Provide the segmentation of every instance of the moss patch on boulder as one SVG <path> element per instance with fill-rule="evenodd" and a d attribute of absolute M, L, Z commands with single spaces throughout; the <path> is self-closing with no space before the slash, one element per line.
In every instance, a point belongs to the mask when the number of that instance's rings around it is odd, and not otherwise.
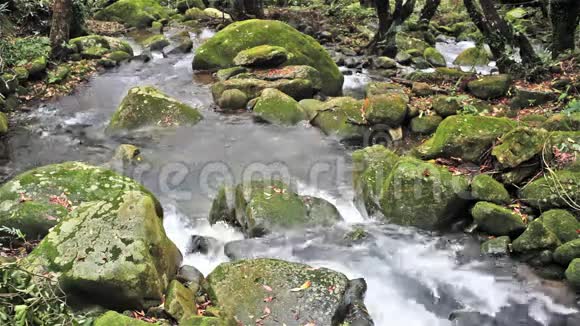
<path fill-rule="evenodd" d="M 366 122 L 363 118 L 360 110 L 363 104 L 362 101 L 349 97 L 339 97 L 330 99 L 322 104 L 316 115 L 311 122 L 313 125 L 318 127 L 327 135 L 336 137 L 341 140 L 345 141 L 362 139 L 368 129 L 363 126 Z"/>
<path fill-rule="evenodd" d="M 480 47 L 474 47 L 463 50 L 457 57 L 454 61 L 454 64 L 463 66 L 467 66 L 471 67 L 476 66 L 483 66 L 488 65 L 490 61 L 490 57 L 487 51 Z"/>
<path fill-rule="evenodd" d="M 272 124 L 285 125 L 294 125 L 301 121 L 306 120 L 307 116 L 296 100 L 289 96 L 273 88 L 268 88 L 263 90 L 261 96 L 257 98 L 257 101 L 253 109 L 254 116 L 258 119 Z"/>
<path fill-rule="evenodd" d="M 436 115 L 424 115 L 422 116 L 418 116 L 413 118 L 410 123 L 411 131 L 415 133 L 423 134 L 427 135 L 435 132 L 438 126 L 443 120 L 440 116 Z"/>
<path fill-rule="evenodd" d="M 541 152 L 545 144 L 548 134 L 546 130 L 528 127 L 518 127 L 508 132 L 500 138 L 500 144 L 494 147 L 491 154 L 495 157 L 502 167 L 507 168 L 514 168 L 518 166 L 522 163 L 529 160 Z"/>
<path fill-rule="evenodd" d="M 540 217 L 540 219 L 545 226 L 557 235 L 562 244 L 574 240 L 578 238 L 578 230 L 580 230 L 580 224 L 574 215 L 567 211 L 562 209 L 555 209 L 544 212 Z"/>
<path fill-rule="evenodd" d="M 518 253 L 530 253 L 539 252 L 543 250 L 554 250 L 561 244 L 556 234 L 549 229 L 539 220 L 533 220 L 528 226 L 524 233 L 517 238 L 512 244 L 513 250 Z"/>
<path fill-rule="evenodd" d="M 409 99 L 406 95 L 394 92 L 393 93 L 380 95 L 375 95 L 368 98 L 368 105 L 365 109 L 364 115 L 366 120 L 371 124 L 385 124 L 392 127 L 396 127 L 401 125 L 407 115 Z"/>
<path fill-rule="evenodd" d="M 234 64 L 238 66 L 253 67 L 276 67 L 286 62 L 289 54 L 286 49 L 280 46 L 264 45 L 258 46 L 240 51 L 233 59 Z"/>
<path fill-rule="evenodd" d="M 486 174 L 480 174 L 473 179 L 471 186 L 472 191 L 472 195 L 476 200 L 491 202 L 497 204 L 509 204 L 511 201 L 510 196 L 508 192 L 503 185 L 492 177 Z"/>
<path fill-rule="evenodd" d="M 436 48 L 430 47 L 424 50 L 423 55 L 426 61 L 434 67 L 445 67 L 446 65 L 446 61 L 444 57 Z"/>
<path fill-rule="evenodd" d="M 521 216 L 506 208 L 489 202 L 478 202 L 473 208 L 471 212 L 472 215 L 479 228 L 485 232 L 495 236 L 516 236 L 522 233 L 526 227 Z"/>

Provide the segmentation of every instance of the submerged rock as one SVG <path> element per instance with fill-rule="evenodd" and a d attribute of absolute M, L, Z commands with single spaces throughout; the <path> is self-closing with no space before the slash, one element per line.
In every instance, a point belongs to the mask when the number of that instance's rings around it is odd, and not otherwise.
<path fill-rule="evenodd" d="M 487 202 L 478 202 L 473 208 L 471 212 L 475 222 L 481 230 L 491 235 L 498 236 L 516 236 L 520 234 L 525 230 L 526 226 L 522 219 L 522 217 L 511 210 L 495 204 Z"/>
<path fill-rule="evenodd" d="M 294 125 L 299 122 L 307 119 L 306 115 L 299 103 L 291 97 L 273 88 L 268 88 L 263 90 L 261 96 L 257 98 L 256 104 L 253 109 L 254 116 L 258 119 L 272 124 L 285 125 Z"/>
<path fill-rule="evenodd" d="M 343 80 L 343 76 L 340 72 L 328 53 L 312 38 L 299 32 L 283 22 L 253 19 L 234 23 L 223 29 L 197 49 L 193 62 L 193 69 L 216 69 L 234 66 L 234 58 L 241 51 L 261 45 L 279 46 L 285 48 L 288 52 L 288 60 L 285 65 L 307 65 L 313 67 L 321 73 L 323 83 L 322 91 L 328 95 L 337 95 L 341 93 Z"/>
<path fill-rule="evenodd" d="M 125 129 L 130 130 L 148 126 L 171 127 L 196 125 L 203 117 L 198 110 L 176 100 L 162 93 L 153 87 L 143 86 L 130 89 L 127 96 L 123 100 L 114 114 L 106 130 L 109 133 Z"/>

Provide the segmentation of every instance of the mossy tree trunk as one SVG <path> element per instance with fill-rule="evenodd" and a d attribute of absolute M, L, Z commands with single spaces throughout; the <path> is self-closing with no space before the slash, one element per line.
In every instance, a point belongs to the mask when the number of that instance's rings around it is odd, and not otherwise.
<path fill-rule="evenodd" d="M 52 18 L 51 23 L 50 38 L 52 50 L 51 54 L 53 58 L 63 58 L 66 54 L 66 42 L 68 42 L 70 34 L 70 28 L 72 17 L 72 0 L 55 0 L 52 9 Z"/>
<path fill-rule="evenodd" d="M 527 37 L 523 34 L 514 30 L 498 13 L 492 0 L 478 0 L 479 8 L 474 0 L 464 0 L 464 4 L 472 20 L 483 35 L 486 42 L 489 46 L 497 62 L 498 69 L 503 73 L 510 73 L 518 77 L 523 77 L 531 72 L 532 69 L 535 75 L 541 63 Z M 518 63 L 512 59 L 511 53 L 514 49 L 518 49 L 522 62 Z"/>
<path fill-rule="evenodd" d="M 552 25 L 552 56 L 555 58 L 564 51 L 576 48 L 575 47 L 575 40 L 576 30 L 580 16 L 580 0 L 550 0 L 550 17 Z"/>
<path fill-rule="evenodd" d="M 393 58 L 397 54 L 396 37 L 400 24 L 401 26 L 410 16 L 413 12 L 415 6 L 416 0 L 395 0 L 395 7 L 392 13 L 391 12 L 389 0 L 376 0 L 375 3 L 377 14 L 379 21 L 379 27 L 372 41 L 369 43 L 368 48 L 374 53 L 380 55 L 385 55 Z"/>
<path fill-rule="evenodd" d="M 425 22 L 429 22 L 434 16 L 441 2 L 441 0 L 427 0 L 424 6 L 421 11 L 420 16 L 420 21 Z"/>

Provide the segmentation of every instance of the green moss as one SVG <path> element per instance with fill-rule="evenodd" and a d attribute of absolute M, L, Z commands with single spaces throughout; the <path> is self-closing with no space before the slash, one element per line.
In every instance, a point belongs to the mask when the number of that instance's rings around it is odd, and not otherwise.
<path fill-rule="evenodd" d="M 156 0 L 120 0 L 97 12 L 95 18 L 99 20 L 114 21 L 127 25 L 126 26 L 143 28 L 144 27 L 149 27 L 153 22 L 163 18 L 168 18 L 172 12 L 169 8 L 163 6 Z"/>
<path fill-rule="evenodd" d="M 515 122 L 508 119 L 483 116 L 478 116 L 454 115 L 444 119 L 431 139 L 418 147 L 419 154 L 425 158 L 448 157 L 459 157 L 465 160 L 475 162 L 479 162 L 482 154 L 488 150 L 496 140 L 496 139 L 516 126 Z"/>
<path fill-rule="evenodd" d="M 558 247 L 554 252 L 554 260 L 561 265 L 566 266 L 573 260 L 580 257 L 580 237 L 570 241 Z"/>
<path fill-rule="evenodd" d="M 128 53 L 123 51 L 113 51 L 115 52 L 111 52 L 108 56 L 108 58 L 118 63 L 123 61 L 131 59 L 132 56 Z"/>
<path fill-rule="evenodd" d="M 289 53 L 283 46 L 261 45 L 240 51 L 233 59 L 234 64 L 239 66 L 258 67 L 276 67 L 287 61 Z"/>
<path fill-rule="evenodd" d="M 146 48 L 148 48 L 153 51 L 159 51 L 170 44 L 169 40 L 163 35 L 157 34 L 159 35 L 154 35 L 149 37 L 144 40 L 143 39 L 142 45 Z"/>
<path fill-rule="evenodd" d="M 560 242 L 557 236 L 551 231 L 539 220 L 533 220 L 528 226 L 524 233 L 517 238 L 512 244 L 513 250 L 518 253 L 537 252 L 544 250 L 552 250 L 560 246 Z"/>
<path fill-rule="evenodd" d="M 434 132 L 443 119 L 437 115 L 425 115 L 423 116 L 418 116 L 413 118 L 410 123 L 411 131 L 415 133 L 424 134 L 430 134 Z"/>
<path fill-rule="evenodd" d="M 385 124 L 394 127 L 400 126 L 406 117 L 408 109 L 407 107 L 409 100 L 408 96 L 394 92 L 390 94 L 376 95 L 368 98 L 368 105 L 365 110 L 364 114 L 367 121 L 372 124 Z"/>
<path fill-rule="evenodd" d="M 580 222 L 578 222 L 575 216 L 565 210 L 559 209 L 554 209 L 543 213 L 540 217 L 540 219 L 545 226 L 557 235 L 562 244 L 574 240 L 578 238 L 578 230 L 580 230 Z"/>
<path fill-rule="evenodd" d="M 565 275 L 567 280 L 570 284 L 576 288 L 580 289 L 580 258 L 575 258 L 577 259 L 572 260 L 569 265 L 565 272 Z"/>
<path fill-rule="evenodd" d="M 5 114 L 1 112 L 0 113 L 0 135 L 5 134 L 8 132 L 9 124 L 8 120 Z"/>
<path fill-rule="evenodd" d="M 309 65 L 320 71 L 323 81 L 323 92 L 329 95 L 336 95 L 341 93 L 343 77 L 338 68 L 324 48 L 309 36 L 302 34 L 283 22 L 253 19 L 234 23 L 219 32 L 197 49 L 193 64 L 193 69 L 214 69 L 234 66 L 233 59 L 240 51 L 265 44 L 284 47 L 291 55 L 285 65 Z"/>
<path fill-rule="evenodd" d="M 495 236 L 518 235 L 525 229 L 525 225 L 520 216 L 511 210 L 495 204 L 487 202 L 478 202 L 473 208 L 471 212 L 475 222 L 481 230 Z"/>
<path fill-rule="evenodd" d="M 519 196 L 522 200 L 539 209 L 545 209 L 562 207 L 563 208 L 568 207 L 570 200 L 578 202 L 580 199 L 580 171 L 560 170 L 559 171 L 549 172 L 542 177 L 535 180 L 528 184 L 519 191 Z"/>
<path fill-rule="evenodd" d="M 492 99 L 504 96 L 507 94 L 512 84 L 512 80 L 510 76 L 505 74 L 500 74 L 502 75 L 484 76 L 477 80 L 474 80 L 468 83 L 468 88 L 471 94 L 479 98 L 484 99 Z"/>
<path fill-rule="evenodd" d="M 23 66 L 13 67 L 13 71 L 19 81 L 24 81 L 28 80 L 29 74 L 28 70 L 24 67 Z"/>
<path fill-rule="evenodd" d="M 349 97 L 339 97 L 330 99 L 322 104 L 317 114 L 310 123 L 318 127 L 327 135 L 333 136 L 343 140 L 362 139 L 365 134 L 366 128 L 362 126 L 365 122 L 362 117 L 360 112 L 363 102 Z"/>
<path fill-rule="evenodd" d="M 580 130 L 580 112 L 575 112 L 573 113 L 563 113 L 555 114 L 550 117 L 543 123 L 542 123 L 541 127 L 550 131 L 576 131 Z"/>
<path fill-rule="evenodd" d="M 511 201 L 509 194 L 503 185 L 492 177 L 486 174 L 480 174 L 474 178 L 471 186 L 472 192 L 472 196 L 477 200 L 490 202 L 498 204 L 509 204 Z"/>
<path fill-rule="evenodd" d="M 125 52 L 131 56 L 133 55 L 133 51 L 130 45 L 126 42 L 116 38 L 104 36 L 96 35 L 89 35 L 86 36 L 75 38 L 69 41 L 69 46 L 75 49 L 79 53 L 89 53 L 98 52 L 98 54 L 103 55 L 107 53 L 112 53 L 117 51 L 121 51 Z"/>
<path fill-rule="evenodd" d="M 489 64 L 490 60 L 489 54 L 485 49 L 478 47 L 472 47 L 474 48 L 469 48 L 461 52 L 454 61 L 454 64 L 464 66 L 484 66 Z"/>
<path fill-rule="evenodd" d="M 306 115 L 296 100 L 289 96 L 273 88 L 268 88 L 263 90 L 261 95 L 258 99 L 253 109 L 254 116 L 260 120 L 273 124 L 284 125 L 294 125 L 301 121 L 306 120 Z"/>
<path fill-rule="evenodd" d="M 247 68 L 235 66 L 237 67 L 235 67 L 220 69 L 216 74 L 217 76 L 220 81 L 224 81 L 234 77 L 239 74 L 248 72 Z"/>
<path fill-rule="evenodd" d="M 408 79 L 415 81 L 426 82 L 456 82 L 461 79 L 466 79 L 474 77 L 474 73 L 464 72 L 458 69 L 442 67 L 437 67 L 434 72 L 415 71 L 408 75 Z"/>
<path fill-rule="evenodd" d="M 430 47 L 426 49 L 425 49 L 423 53 L 424 58 L 426 59 L 428 63 L 435 67 L 444 67 L 446 66 L 446 62 L 444 57 L 436 48 Z"/>
<path fill-rule="evenodd" d="M 152 87 L 143 86 L 132 88 L 128 93 L 119 106 L 112 118 L 106 131 L 111 132 L 124 129 L 135 129 L 147 126 L 159 126 L 164 127 L 187 126 L 196 125 L 203 117 L 198 110 L 167 96 L 159 91 Z"/>
<path fill-rule="evenodd" d="M 227 110 L 232 109 L 236 110 L 237 109 L 245 109 L 246 105 L 248 101 L 248 98 L 245 93 L 240 90 L 236 89 L 230 89 L 224 91 L 221 95 L 217 102 L 218 106 L 222 109 L 226 109 Z"/>
<path fill-rule="evenodd" d="M 109 311 L 94 320 L 93 326 L 150 326 L 151 324 L 144 321 L 141 321 L 121 314 L 114 311 Z"/>
<path fill-rule="evenodd" d="M 235 321 L 230 321 L 214 317 L 193 316 L 180 320 L 179 325 L 182 326 L 237 326 L 237 322 L 236 324 Z"/>
<path fill-rule="evenodd" d="M 49 71 L 48 76 L 48 83 L 50 84 L 54 84 L 61 83 L 67 78 L 71 71 L 71 70 L 70 66 L 66 64 L 61 64 L 63 65 L 60 65 L 54 70 Z"/>
<path fill-rule="evenodd" d="M 410 225 L 425 229 L 446 228 L 450 222 L 462 212 L 466 203 L 468 183 L 464 176 L 455 176 L 445 168 L 413 158 L 402 158 L 397 163 L 383 185 L 380 202 L 382 212 L 387 220 L 400 225 Z"/>
<path fill-rule="evenodd" d="M 457 114 L 461 107 L 461 105 L 456 97 L 446 96 L 434 96 L 432 103 L 432 107 L 435 112 L 440 116 L 445 118 L 445 117 Z"/>
<path fill-rule="evenodd" d="M 33 78 L 37 78 L 42 75 L 46 71 L 48 63 L 46 57 L 42 56 L 31 61 L 31 62 L 26 65 L 26 70 L 27 68 L 30 77 Z"/>
<path fill-rule="evenodd" d="M 291 80 L 285 79 L 270 81 L 253 78 L 241 79 L 243 78 L 234 78 L 216 83 L 214 83 L 211 88 L 212 94 L 214 101 L 218 101 L 221 96 L 226 90 L 237 89 L 243 92 L 250 99 L 258 97 L 263 90 L 267 88 L 274 88 L 298 100 L 311 97 L 314 93 L 314 88 L 311 81 L 304 79 L 295 79 Z"/>
<path fill-rule="evenodd" d="M 542 129 L 527 127 L 518 127 L 508 132 L 500 138 L 500 144 L 495 146 L 492 151 L 492 155 L 498 160 L 502 167 L 513 168 L 524 162 L 529 160 L 541 152 L 545 144 L 548 133 Z"/>
<path fill-rule="evenodd" d="M 175 319 L 179 321 L 180 320 L 197 314 L 197 308 L 195 302 L 195 294 L 191 290 L 187 288 L 178 281 L 174 280 L 169 284 L 166 294 L 164 308 L 167 313 Z"/>
<path fill-rule="evenodd" d="M 324 102 L 314 99 L 306 99 L 299 101 L 299 103 L 306 115 L 309 121 L 313 119 L 318 113 L 318 112 L 322 107 L 322 103 Z"/>

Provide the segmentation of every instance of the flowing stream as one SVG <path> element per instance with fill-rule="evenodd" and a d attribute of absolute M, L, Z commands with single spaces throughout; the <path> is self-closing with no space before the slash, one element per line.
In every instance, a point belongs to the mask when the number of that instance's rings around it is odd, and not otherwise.
<path fill-rule="evenodd" d="M 164 57 L 157 54 L 150 63 L 132 62 L 93 78 L 72 95 L 30 108 L 30 112 L 19 116 L 12 131 L 4 141 L 2 149 L 3 166 L 0 172 L 5 179 L 35 166 L 72 160 L 79 160 L 99 165 L 107 162 L 118 144 L 130 142 L 141 147 L 144 162 L 128 173 L 157 194 L 165 209 L 164 225 L 169 236 L 185 254 L 192 235 L 209 236 L 218 239 L 207 255 L 197 253 L 185 255 L 183 263 L 193 265 L 207 275 L 217 265 L 228 260 L 223 249 L 227 242 L 236 241 L 236 255 L 240 257 L 274 257 L 332 268 L 352 278 L 364 277 L 368 284 L 366 303 L 376 325 L 432 326 L 439 325 L 580 325 L 574 305 L 574 296 L 562 284 L 538 280 L 522 265 L 508 259 L 481 258 L 479 254 L 479 242 L 466 234 L 443 235 L 390 225 L 363 218 L 352 204 L 350 149 L 325 136 L 317 129 L 305 124 L 293 127 L 281 127 L 255 123 L 248 113 L 229 115 L 212 111 L 208 76 L 192 76 L 191 63 L 193 54 Z M 298 233 L 281 233 L 257 240 L 244 240 L 240 233 L 225 225 L 210 226 L 206 220 L 213 196 L 222 181 L 232 184 L 259 173 L 278 173 L 290 177 L 300 193 L 323 197 L 338 207 L 345 221 L 334 228 L 316 229 Z M 168 131 L 149 131 L 133 137 L 113 138 L 104 135 L 104 129 L 117 106 L 130 88 L 138 85 L 151 85 L 188 104 L 200 107 L 205 119 L 194 127 Z M 340 240 L 355 224 L 371 233 L 370 240 L 356 245 L 346 245 Z M 207 30 L 193 36 L 196 45 L 213 34 Z"/>

